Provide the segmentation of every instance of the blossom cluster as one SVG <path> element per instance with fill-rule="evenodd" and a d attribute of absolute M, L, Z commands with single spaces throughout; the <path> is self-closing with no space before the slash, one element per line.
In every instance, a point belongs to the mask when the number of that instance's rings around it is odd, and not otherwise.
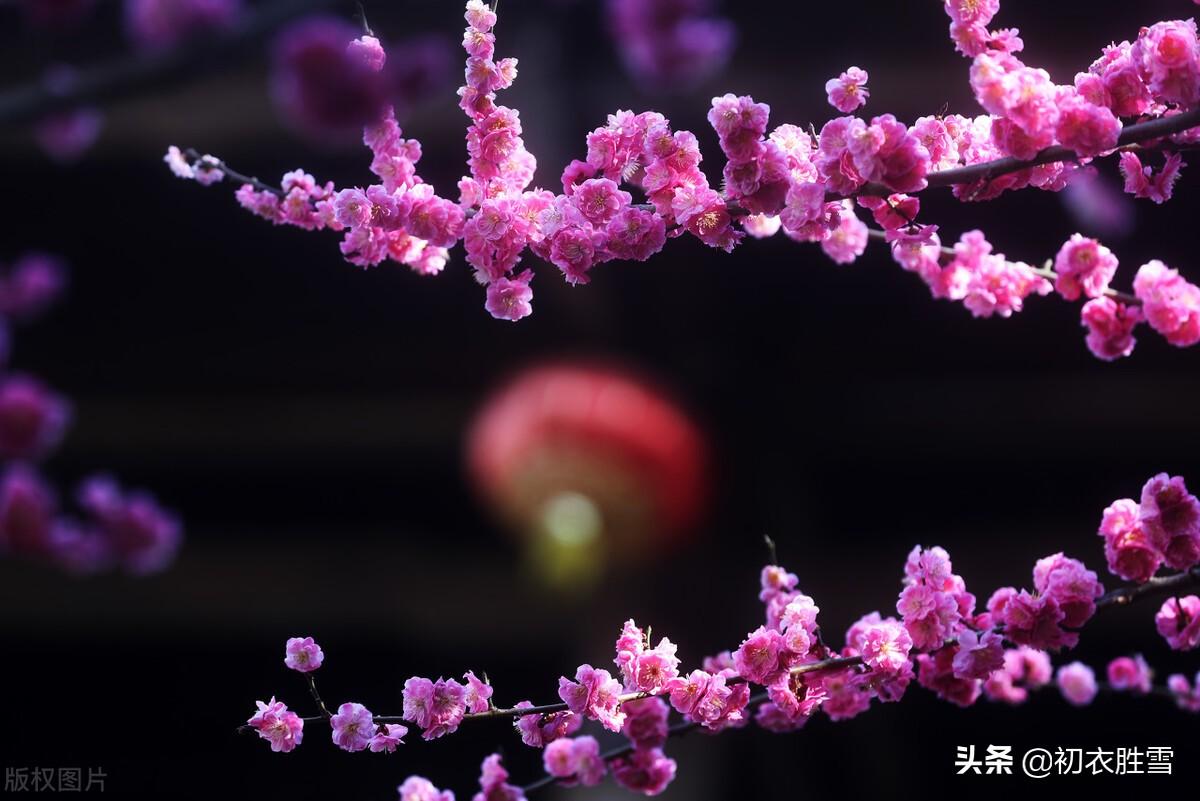
<path fill-rule="evenodd" d="M 8 370 L 9 323 L 25 323 L 41 315 L 66 288 L 66 270 L 58 259 L 37 253 L 22 257 L 11 269 L 0 273 L 0 553 L 46 561 L 74 572 L 89 573 L 117 566 L 136 574 L 157 572 L 172 562 L 181 540 L 181 525 L 174 515 L 161 508 L 147 492 L 124 492 L 113 479 L 102 475 L 88 477 L 78 486 L 76 501 L 85 518 L 78 520 L 62 513 L 56 493 L 38 467 L 58 447 L 73 417 L 70 402 L 33 376 Z"/>
<path fill-rule="evenodd" d="M 876 702 L 899 702 L 913 682 L 962 708 L 983 699 L 1013 705 L 1024 703 L 1032 692 L 1055 685 L 1069 704 L 1083 707 L 1103 691 L 1170 697 L 1181 709 L 1200 713 L 1200 688 L 1181 674 L 1171 674 L 1165 687 L 1154 685 L 1154 671 L 1140 653 L 1110 660 L 1103 683 L 1089 666 L 1077 661 L 1053 667 L 1050 654 L 1076 646 L 1080 630 L 1103 605 L 1127 602 L 1148 589 L 1172 590 L 1200 584 L 1200 501 L 1188 493 L 1181 478 L 1159 474 L 1145 484 L 1140 505 L 1126 498 L 1108 507 L 1099 528 L 1112 573 L 1137 582 L 1107 597 L 1096 573 L 1060 552 L 1038 560 L 1032 569 L 1032 591 L 1007 586 L 993 592 L 982 611 L 943 547 L 914 547 L 905 560 L 896 618 L 871 611 L 850 626 L 838 651 L 820 631 L 815 600 L 798 589 L 799 576 L 774 563 L 763 568 L 759 582 L 764 621 L 731 650 L 702 658 L 698 669 L 682 669 L 677 645 L 664 636 L 656 642 L 632 619 L 625 622 L 614 644 L 616 672 L 586 664 L 558 680 L 561 703 L 537 707 L 527 700 L 505 710 L 492 705 L 493 687 L 468 670 L 463 681 L 411 677 L 404 685 L 402 719 L 418 727 L 427 741 L 453 732 L 466 720 L 510 715 L 524 744 L 541 749 L 546 777 L 534 785 L 595 786 L 608 775 L 621 787 L 650 796 L 662 792 L 675 776 L 677 765 L 666 753 L 672 711 L 682 717 L 681 729 L 701 727 L 713 733 L 754 723 L 771 732 L 801 729 L 818 711 L 834 721 L 856 717 Z M 347 751 L 393 751 L 409 729 L 356 703 L 344 703 L 332 714 L 321 705 L 336 745 Z M 1154 619 L 1169 647 L 1183 651 L 1200 647 L 1200 596 L 1176 594 L 1165 600 Z M 277 751 L 291 751 L 301 740 L 305 721 L 272 696 L 246 723 Z M 477 799 L 524 799 L 526 789 L 509 783 L 498 753 L 484 759 Z M 314 698 L 319 702 L 312 676 L 323 664 L 324 652 L 310 636 L 287 640 L 284 664 L 307 676 Z M 399 788 L 401 799 L 453 799 L 421 776 L 412 776 Z M 624 737 L 624 746 L 602 753 L 597 737 L 578 733 L 587 720 Z M 1164 565 L 1179 572 L 1163 577 L 1153 576 Z"/>
<path fill-rule="evenodd" d="M 965 233 L 953 248 L 943 247 L 936 225 L 918 223 L 919 193 L 935 178 L 963 201 L 985 200 L 1025 186 L 1058 192 L 1091 161 L 1130 143 L 1149 143 L 1167 154 L 1161 172 L 1142 165 L 1140 150 L 1121 149 L 1120 160 L 1128 192 L 1160 202 L 1168 199 L 1183 162 L 1173 148 L 1193 143 L 1200 127 L 1191 127 L 1200 97 L 1200 50 L 1193 21 L 1162 22 L 1142 30 L 1135 41 L 1112 46 L 1070 85 L 1056 85 L 1045 71 L 1017 59 L 1023 45 L 1016 29 L 992 31 L 987 27 L 999 9 L 998 0 L 945 0 L 953 42 L 971 60 L 970 83 L 985 115 L 925 115 L 909 126 L 887 113 L 866 119 L 851 115 L 868 99 L 866 70 L 853 66 L 825 84 L 830 103 L 846 115 L 827 121 L 815 135 L 787 123 L 768 131 L 769 106 L 733 93 L 714 98 L 708 115 L 726 159 L 719 190 L 704 175 L 697 138 L 654 111 L 619 111 L 587 136 L 587 155 L 566 165 L 560 194 L 533 185 L 536 161 L 524 144 L 519 113 L 495 100 L 517 77 L 516 59 L 495 57 L 496 11 L 478 0 L 468 2 L 463 46 L 468 56 L 459 104 L 470 120 L 466 138 L 470 175 L 460 180 L 458 203 L 440 198 L 414 173 L 420 145 L 401 138 L 392 110 L 380 103 L 382 122 L 367 124 L 365 137 L 380 184 L 338 191 L 296 170 L 279 190 L 247 182 L 236 193 L 244 207 L 274 222 L 344 231 L 342 251 L 349 262 L 368 268 L 390 257 L 424 274 L 438 273 L 460 238 L 477 280 L 486 287 L 485 308 L 498 319 L 518 320 L 532 313 L 532 269 L 521 266 L 526 251 L 558 267 L 568 284 L 588 284 L 593 267 L 611 260 L 647 260 L 672 238 L 689 232 L 709 246 L 730 251 L 745 238 L 784 234 L 797 241 L 819 243 L 830 258 L 845 265 L 860 257 L 873 234 L 889 243 L 894 261 L 924 279 L 934 297 L 959 301 L 976 317 L 1011 316 L 1030 295 L 1057 291 L 1065 300 L 1087 299 L 1080 314 L 1091 352 L 1108 361 L 1132 352 L 1134 327 L 1144 321 L 1175 346 L 1200 342 L 1200 290 L 1159 261 L 1140 268 L 1131 297 L 1111 288 L 1118 260 L 1104 245 L 1076 233 L 1044 269 L 1006 259 L 977 230 Z M 378 39 L 368 36 L 350 42 L 343 56 L 367 77 L 388 62 Z M 206 183 L 215 181 L 212 157 L 170 158 L 176 174 Z M 631 19 L 654 3 L 613 2 L 614 13 Z M 1180 120 L 1167 134 L 1137 127 L 1136 122 Z M 872 232 L 855 211 L 863 208 L 882 229 Z M 1057 146 L 1059 161 L 1042 158 Z"/>
<path fill-rule="evenodd" d="M 1185 570 L 1200 562 L 1200 505 L 1195 496 L 1189 493 L 1182 477 L 1171 477 L 1164 473 L 1153 477 L 1143 486 L 1140 501 L 1124 498 L 1116 501 L 1104 511 L 1099 533 L 1104 539 L 1104 550 L 1110 571 L 1124 579 L 1140 583 L 1148 581 L 1164 564 L 1174 569 Z"/>

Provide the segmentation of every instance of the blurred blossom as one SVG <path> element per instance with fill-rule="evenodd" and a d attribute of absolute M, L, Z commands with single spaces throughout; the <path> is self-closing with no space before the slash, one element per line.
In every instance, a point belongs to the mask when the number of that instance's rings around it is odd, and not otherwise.
<path fill-rule="evenodd" d="M 395 108 L 397 116 L 448 84 L 452 62 L 450 41 L 437 37 L 424 37 L 386 46 L 386 63 L 377 71 L 347 47 L 360 36 L 361 29 L 339 18 L 320 15 L 305 18 L 287 27 L 276 37 L 270 80 L 273 100 L 286 122 L 308 137 L 322 143 L 345 143 L 358 140 L 363 126 L 379 119 L 389 104 Z"/>
<path fill-rule="evenodd" d="M 1067 210 L 1081 231 L 1110 239 L 1120 239 L 1128 236 L 1133 232 L 1135 224 L 1135 208 L 1133 199 L 1120 192 L 1120 188 L 1105 178 L 1092 166 L 1074 172 L 1061 196 Z"/>
<path fill-rule="evenodd" d="M 21 257 L 7 273 L 0 272 L 0 316 L 23 321 L 38 316 L 61 295 L 66 283 L 66 270 L 60 259 L 43 253 L 31 252 Z"/>
<path fill-rule="evenodd" d="M 147 48 L 167 48 L 178 44 L 194 34 L 229 27 L 234 23 L 242 7 L 242 0 L 125 0 L 124 12 L 126 33 L 136 45 Z"/>
<path fill-rule="evenodd" d="M 95 0 L 19 0 L 19 4 L 31 24 L 45 28 L 62 27 L 77 24 L 89 15 L 95 5 Z"/>
<path fill-rule="evenodd" d="M 699 84 L 723 68 L 728 60 L 736 38 L 736 29 L 731 21 L 713 15 L 713 0 L 607 0 L 606 11 L 608 26 L 626 68 L 634 78 L 660 90 L 686 90 Z"/>
<path fill-rule="evenodd" d="M 70 406 L 64 398 L 52 392 L 40 382 L 30 377 L 21 375 L 10 375 L 0 379 L 0 457 L 37 460 L 43 457 L 59 443 L 71 418 Z"/>
<path fill-rule="evenodd" d="M 100 111 L 90 106 L 79 106 L 44 117 L 33 124 L 34 141 L 49 157 L 58 162 L 73 162 L 91 147 L 100 134 L 104 118 Z M 77 72 L 72 66 L 59 64 L 52 66 L 43 77 L 43 85 L 50 94 L 60 95 L 69 91 L 77 79 Z"/>
<path fill-rule="evenodd" d="M 96 528 L 106 540 L 116 561 L 131 572 L 141 574 L 160 571 L 173 560 L 182 539 L 181 525 L 176 517 L 160 507 L 152 496 L 142 491 L 125 492 L 108 476 L 97 476 L 88 479 L 81 485 L 78 495 L 79 504 L 91 517 Z"/>
<path fill-rule="evenodd" d="M 0 479 L 0 553 L 30 556 L 41 556 L 47 553 L 50 535 L 57 509 L 57 503 L 53 492 L 41 477 L 27 465 L 16 463 L 7 467 Z"/>

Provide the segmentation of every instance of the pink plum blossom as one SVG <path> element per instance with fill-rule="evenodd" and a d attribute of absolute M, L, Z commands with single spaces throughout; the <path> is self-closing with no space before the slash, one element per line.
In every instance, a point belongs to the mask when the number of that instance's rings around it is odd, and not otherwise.
<path fill-rule="evenodd" d="M 1111 251 L 1096 240 L 1075 233 L 1060 249 L 1055 259 L 1054 268 L 1057 276 L 1055 288 L 1066 300 L 1076 300 L 1083 294 L 1090 298 L 1098 298 L 1103 295 L 1117 269 L 1118 261 Z"/>
<path fill-rule="evenodd" d="M 1105 509 L 1098 534 L 1105 538 L 1105 552 L 1110 572 L 1126 580 L 1143 583 L 1150 579 L 1162 564 L 1162 555 L 1146 535 L 1142 527 L 1139 504 L 1131 499 L 1120 499 Z"/>
<path fill-rule="evenodd" d="M 1137 306 L 1130 306 L 1107 297 L 1100 297 L 1088 301 L 1081 310 L 1081 324 L 1087 328 L 1086 343 L 1088 348 L 1096 357 L 1108 361 L 1130 355 L 1137 341 L 1132 334 L 1134 329 L 1143 319 L 1141 308 Z"/>
<path fill-rule="evenodd" d="M 255 701 L 259 710 L 247 721 L 247 725 L 257 731 L 260 737 L 269 741 L 273 752 L 289 752 L 302 742 L 304 721 L 297 715 L 288 710 L 286 705 L 272 697 L 270 702 Z"/>
<path fill-rule="evenodd" d="M 660 747 L 650 749 L 635 749 L 631 754 L 614 759 L 610 765 L 614 780 L 618 785 L 628 790 L 650 796 L 657 795 L 664 791 L 676 774 L 676 762 L 665 756 Z"/>
<path fill-rule="evenodd" d="M 1154 618 L 1158 632 L 1165 638 L 1172 649 L 1184 651 L 1193 649 L 1200 645 L 1200 597 L 1193 595 L 1167 598 Z"/>
<path fill-rule="evenodd" d="M 1106 671 L 1109 684 L 1114 690 L 1126 690 L 1141 694 L 1148 694 L 1152 688 L 1153 672 L 1140 653 L 1132 657 L 1118 657 L 1109 663 Z"/>
<path fill-rule="evenodd" d="M 865 104 L 869 96 L 869 92 L 866 87 L 868 79 L 868 72 L 857 67 L 851 67 L 837 77 L 826 82 L 825 87 L 829 103 L 841 113 L 849 113 Z"/>
<path fill-rule="evenodd" d="M 324 655 L 322 649 L 311 637 L 291 638 L 287 641 L 285 661 L 286 666 L 294 670 L 305 673 L 317 670 L 323 663 Z"/>
<path fill-rule="evenodd" d="M 1085 706 L 1091 703 L 1098 691 L 1093 669 L 1077 661 L 1059 668 L 1056 677 L 1057 684 L 1064 698 L 1071 704 L 1077 706 Z"/>
<path fill-rule="evenodd" d="M 1142 303 L 1142 310 L 1148 324 L 1166 338 L 1168 342 L 1180 347 L 1188 346 L 1200 341 L 1200 288 L 1184 279 L 1177 270 L 1171 269 L 1158 260 L 1152 260 L 1139 268 L 1134 280 L 1134 292 Z"/>
<path fill-rule="evenodd" d="M 342 704 L 330 719 L 333 742 L 344 750 L 354 752 L 366 749 L 369 745 L 376 732 L 373 716 L 367 708 L 360 704 L 352 702 Z"/>
<path fill-rule="evenodd" d="M 1166 565 L 1177 570 L 1185 570 L 1200 562 L 1200 501 L 1188 491 L 1182 477 L 1171 477 L 1164 473 L 1160 473 L 1149 480 L 1143 488 L 1139 510 L 1139 521 L 1147 539 L 1162 555 Z"/>
<path fill-rule="evenodd" d="M 408 733 L 407 727 L 397 724 L 383 724 L 375 734 L 370 739 L 367 746 L 370 751 L 376 753 L 394 753 L 397 746 L 403 742 L 402 738 Z"/>

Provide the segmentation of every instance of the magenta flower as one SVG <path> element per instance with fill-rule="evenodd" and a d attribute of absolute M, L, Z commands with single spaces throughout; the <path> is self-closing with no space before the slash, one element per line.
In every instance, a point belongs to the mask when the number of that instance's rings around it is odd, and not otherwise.
<path fill-rule="evenodd" d="M 1028 689 L 1037 689 L 1049 683 L 1054 676 L 1049 657 L 1045 652 L 1023 646 L 1017 649 L 1012 649 L 1004 651 L 1002 668 L 993 672 L 984 683 L 983 689 L 989 699 L 1012 704 L 1021 704 L 1028 698 Z"/>
<path fill-rule="evenodd" d="M 386 53 L 381 43 L 376 37 L 369 35 L 364 35 L 348 43 L 348 50 L 351 57 L 360 60 L 371 72 L 380 72 L 384 67 L 386 60 Z"/>
<path fill-rule="evenodd" d="M 456 801 L 453 792 L 448 790 L 444 791 L 438 790 L 429 780 L 419 776 L 410 776 L 398 787 L 399 801 Z"/>
<path fill-rule="evenodd" d="M 1139 306 L 1129 306 L 1106 297 L 1089 300 L 1083 307 L 1081 313 L 1082 324 L 1087 328 L 1086 343 L 1090 351 L 1099 358 L 1108 361 L 1127 356 L 1131 353 L 1136 343 L 1132 333 L 1137 324 L 1142 321 L 1142 312 Z"/>
<path fill-rule="evenodd" d="M 610 675 L 607 670 L 597 669 L 585 664 L 578 668 L 575 682 L 564 677 L 560 678 L 559 695 L 571 711 L 599 721 L 603 726 L 611 731 L 620 731 L 625 719 L 625 713 L 621 711 L 619 698 L 621 689 L 620 683 Z"/>
<path fill-rule="evenodd" d="M 1200 596 L 1190 595 L 1181 598 L 1173 597 L 1166 600 L 1154 618 L 1158 632 L 1165 638 L 1172 649 L 1183 651 L 1193 649 L 1200 645 Z"/>
<path fill-rule="evenodd" d="M 866 87 L 868 79 L 868 73 L 864 70 L 852 66 L 835 78 L 826 82 L 825 87 L 829 104 L 844 114 L 851 112 L 865 104 L 869 96 L 869 92 Z"/>
<path fill-rule="evenodd" d="M 532 270 L 526 270 L 513 278 L 503 277 L 488 284 L 485 308 L 494 318 L 512 321 L 517 321 L 532 314 L 532 302 L 533 293 L 530 285 L 533 275 Z"/>
<path fill-rule="evenodd" d="M 499 754 L 492 754 L 485 758 L 482 764 L 480 779 L 481 791 L 473 796 L 473 801 L 525 801 L 525 796 L 521 788 L 506 783 L 509 775 L 501 764 L 501 758 Z"/>
<path fill-rule="evenodd" d="M 1040 595 L 1032 595 L 1024 590 L 1011 596 L 1003 606 L 1001 611 L 993 611 L 1004 624 L 1005 635 L 1011 642 L 1040 650 L 1056 651 L 1064 647 L 1072 648 L 1078 643 L 1078 634 L 1063 630 L 1062 625 L 1065 615 L 1054 598 Z"/>
<path fill-rule="evenodd" d="M 1057 684 L 1064 698 L 1071 704 L 1077 706 L 1085 706 L 1091 703 L 1098 691 L 1093 669 L 1077 661 L 1059 668 L 1056 678 Z"/>
<path fill-rule="evenodd" d="M 543 754 L 543 761 L 546 772 L 552 776 L 564 780 L 559 783 L 565 786 L 594 786 L 602 781 L 607 769 L 604 761 L 601 757 L 598 742 L 591 736 L 559 739 L 549 744 Z"/>
<path fill-rule="evenodd" d="M 621 732 L 637 747 L 645 749 L 663 746 L 668 738 L 668 705 L 660 698 L 647 698 L 623 703 L 623 708 L 627 715 Z"/>
<path fill-rule="evenodd" d="M 1164 562 L 1170 567 L 1179 570 L 1185 570 L 1200 561 L 1200 503 L 1195 496 L 1189 493 L 1182 477 L 1170 477 L 1165 473 L 1160 473 L 1149 480 L 1143 488 L 1139 516 L 1140 523 L 1148 541 L 1163 555 Z"/>
<path fill-rule="evenodd" d="M 1153 671 L 1140 653 L 1132 657 L 1120 657 L 1113 660 L 1107 666 L 1107 674 L 1108 682 L 1114 690 L 1126 690 L 1146 695 L 1152 689 Z"/>
<path fill-rule="evenodd" d="M 268 704 L 257 700 L 258 712 L 247 721 L 247 725 L 256 730 L 260 737 L 269 741 L 273 752 L 289 752 L 302 742 L 303 734 L 303 720 L 293 712 L 289 711 L 286 705 L 272 697 Z"/>
<path fill-rule="evenodd" d="M 1104 294 L 1118 266 L 1118 261 L 1111 251 L 1094 239 L 1084 237 L 1077 233 L 1062 246 L 1055 258 L 1054 269 L 1057 274 L 1055 288 L 1066 300 L 1076 300 L 1083 294 L 1090 298 L 1099 298 Z"/>
<path fill-rule="evenodd" d="M 1088 570 L 1080 561 L 1065 557 L 1062 552 L 1039 560 L 1036 564 L 1033 575 L 1035 588 L 1041 595 L 1054 600 L 1063 614 L 1062 625 L 1072 628 L 1080 627 L 1096 612 L 1095 599 L 1101 596 L 1104 590 L 1095 572 Z"/>
<path fill-rule="evenodd" d="M 540 748 L 558 739 L 575 733 L 583 725 L 583 716 L 568 711 L 541 715 L 533 714 L 517 716 L 513 724 L 526 745 Z M 534 707 L 531 701 L 526 700 L 516 704 L 514 708 L 521 709 Z"/>
<path fill-rule="evenodd" d="M 373 716 L 367 708 L 358 703 L 348 702 L 342 704 L 330 720 L 333 742 L 344 750 L 354 752 L 366 749 L 369 745 L 376 732 Z"/>
<path fill-rule="evenodd" d="M 1124 179 L 1124 191 L 1137 197 L 1149 199 L 1158 204 L 1164 203 L 1172 197 L 1174 185 L 1179 176 L 1181 168 L 1187 165 L 1178 153 L 1170 153 L 1165 157 L 1163 169 L 1156 174 L 1150 166 L 1144 166 L 1136 153 L 1125 151 L 1119 155 L 1119 169 Z"/>
<path fill-rule="evenodd" d="M 862 636 L 861 653 L 864 664 L 885 673 L 896 673 L 902 670 L 905 665 L 909 664 L 909 653 L 913 646 L 913 641 L 906 627 L 891 619 L 869 627 Z"/>
<path fill-rule="evenodd" d="M 1110 571 L 1121 578 L 1139 583 L 1143 583 L 1150 579 L 1163 563 L 1161 554 L 1148 538 L 1143 530 L 1138 503 L 1130 499 L 1120 499 L 1104 510 L 1102 521 L 1098 532 L 1105 540 L 1105 552 Z"/>
<path fill-rule="evenodd" d="M 991 674 L 1004 666 L 1004 656 L 1003 639 L 1000 634 L 994 631 L 988 631 L 979 636 L 974 630 L 966 629 L 958 637 L 958 649 L 952 663 L 954 675 L 959 678 L 970 679 L 987 679 Z"/>
<path fill-rule="evenodd" d="M 382 724 L 366 745 L 370 751 L 376 753 L 384 752 L 389 753 L 394 753 L 398 744 L 403 744 L 402 738 L 408 733 L 408 728 L 398 724 Z"/>
<path fill-rule="evenodd" d="M 286 647 L 285 666 L 300 672 L 309 672 L 317 670 L 323 663 L 324 655 L 322 649 L 311 637 L 291 638 L 287 641 Z"/>
<path fill-rule="evenodd" d="M 1180 347 L 1190 346 L 1200 340 L 1200 288 L 1182 278 L 1176 270 L 1170 269 L 1160 261 L 1153 260 L 1139 268 L 1134 280 L 1134 291 L 1143 304 L 1143 313 L 1150 326 L 1165 337 L 1170 343 Z"/>
<path fill-rule="evenodd" d="M 463 697 L 463 701 L 469 713 L 476 714 L 486 712 L 490 707 L 490 699 L 493 693 L 493 689 L 491 685 L 477 678 L 473 671 L 468 671 L 463 675 L 466 682 Z"/>
<path fill-rule="evenodd" d="M 615 783 L 628 790 L 650 796 L 657 795 L 664 791 L 676 774 L 676 762 L 665 756 L 660 748 L 652 749 L 635 749 L 631 754 L 614 759 L 610 765 Z"/>
<path fill-rule="evenodd" d="M 958 645 L 949 645 L 931 654 L 921 654 L 917 655 L 918 669 L 918 681 L 920 685 L 936 693 L 938 697 L 961 707 L 968 707 L 976 702 L 982 690 L 982 682 L 977 679 L 960 678 L 955 675 L 953 664 Z"/>
<path fill-rule="evenodd" d="M 745 680 L 765 685 L 780 668 L 780 653 L 784 648 L 783 637 L 777 630 L 760 627 L 747 637 L 733 654 L 734 665 L 740 677 Z"/>

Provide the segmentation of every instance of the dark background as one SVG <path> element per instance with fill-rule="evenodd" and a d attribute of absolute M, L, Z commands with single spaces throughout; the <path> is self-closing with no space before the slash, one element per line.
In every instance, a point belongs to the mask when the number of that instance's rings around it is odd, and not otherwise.
<path fill-rule="evenodd" d="M 1200 481 L 1197 350 L 1177 350 L 1145 328 L 1132 358 L 1106 365 L 1086 352 L 1076 305 L 1037 297 L 1014 319 L 973 320 L 962 306 L 935 301 L 875 245 L 854 266 L 836 267 L 815 248 L 776 237 L 721 254 L 684 237 L 649 263 L 602 265 L 587 288 L 566 287 L 551 266 L 538 265 L 534 316 L 516 325 L 491 319 L 458 250 L 442 276 L 423 279 L 396 265 L 363 272 L 342 262 L 334 235 L 271 227 L 239 210 L 225 185 L 206 189 L 173 179 L 160 160 L 168 144 L 198 147 L 266 180 L 298 165 L 339 185 L 367 180 L 365 151 L 320 152 L 279 126 L 265 92 L 266 58 L 253 52 L 110 104 L 103 138 L 79 165 L 58 168 L 38 153 L 21 127 L 4 130 L 1 169 L 8 195 L 0 260 L 34 247 L 63 254 L 74 269 L 69 298 L 37 326 L 19 332 L 14 362 L 74 398 L 78 422 L 47 472 L 63 486 L 100 467 L 153 491 L 186 519 L 187 542 L 175 567 L 159 577 L 74 579 L 28 563 L 0 562 L 0 650 L 4 675 L 0 760 L 6 767 L 103 766 L 113 796 L 391 799 L 402 778 L 417 772 L 469 799 L 482 757 L 501 746 L 518 783 L 541 775 L 540 755 L 523 747 L 502 722 L 475 724 L 432 744 L 414 737 L 394 756 L 341 753 L 316 724 L 290 756 L 233 731 L 271 693 L 310 715 L 304 683 L 281 664 L 286 637 L 313 634 L 327 651 L 320 684 L 327 701 L 359 700 L 379 714 L 398 711 L 404 678 L 487 670 L 501 700 L 555 701 L 557 677 L 584 661 L 607 666 L 620 623 L 632 616 L 679 643 L 685 664 L 737 643 L 761 619 L 756 584 L 768 533 L 835 638 L 865 611 L 893 611 L 903 557 L 914 544 L 943 545 L 982 604 L 998 585 L 1028 586 L 1034 560 L 1062 549 L 1107 577 L 1096 529 L 1103 508 L 1161 470 Z M 611 358 L 656 374 L 706 426 L 717 465 L 706 522 L 685 551 L 638 573 L 617 573 L 591 596 L 567 600 L 522 579 L 518 551 L 474 498 L 461 467 L 463 430 L 488 390 L 514 370 L 549 356 Z M 664 798 L 901 796 L 940 792 L 1162 791 L 1197 781 L 1197 721 L 1161 699 L 1105 698 L 1079 711 L 1048 690 L 1025 707 L 952 708 L 914 684 L 905 700 L 837 725 L 820 716 L 802 733 L 778 737 L 754 729 L 669 743 L 680 774 Z M 700 137 L 710 179 L 724 163 L 704 117 L 714 93 L 747 93 L 771 105 L 773 124 L 827 120 L 823 82 L 853 63 L 871 71 L 869 113 L 978 112 L 938 3 L 723 4 L 741 31 L 732 66 L 694 91 L 666 98 L 644 94 L 622 70 L 593 2 L 502 2 L 497 54 L 521 59 L 520 78 L 501 101 L 520 110 L 541 185 L 557 188 L 560 165 L 585 154 L 584 135 L 617 108 L 655 108 Z M 1183 0 L 1131 3 L 1007 3 L 994 24 L 1021 27 L 1027 58 L 1065 83 L 1110 41 L 1135 37 L 1139 25 L 1194 12 Z M 1175 747 L 1177 777 L 955 778 L 954 745 Z M 953 238 L 976 226 L 1012 258 L 1041 262 L 1078 228 L 1056 196 L 1029 190 L 974 207 L 930 191 L 921 216 Z M 1123 262 L 1116 284 L 1127 289 L 1136 265 L 1157 257 L 1194 279 L 1196 180 L 1186 169 L 1171 204 L 1139 204 L 1134 236 L 1109 243 Z M 111 2 L 81 33 L 63 37 L 26 34 L 13 10 L 0 7 L 0 65 L 14 87 L 57 59 L 93 63 L 123 49 Z M 1072 654 L 1101 671 L 1110 658 L 1141 650 L 1160 673 L 1197 671 L 1197 655 L 1172 653 L 1153 630 L 1154 603 L 1103 615 Z M 420 173 L 446 193 L 463 170 L 463 120 L 451 87 L 404 126 L 426 146 Z M 367 2 L 373 27 L 386 38 L 422 31 L 461 35 L 460 2 Z"/>

